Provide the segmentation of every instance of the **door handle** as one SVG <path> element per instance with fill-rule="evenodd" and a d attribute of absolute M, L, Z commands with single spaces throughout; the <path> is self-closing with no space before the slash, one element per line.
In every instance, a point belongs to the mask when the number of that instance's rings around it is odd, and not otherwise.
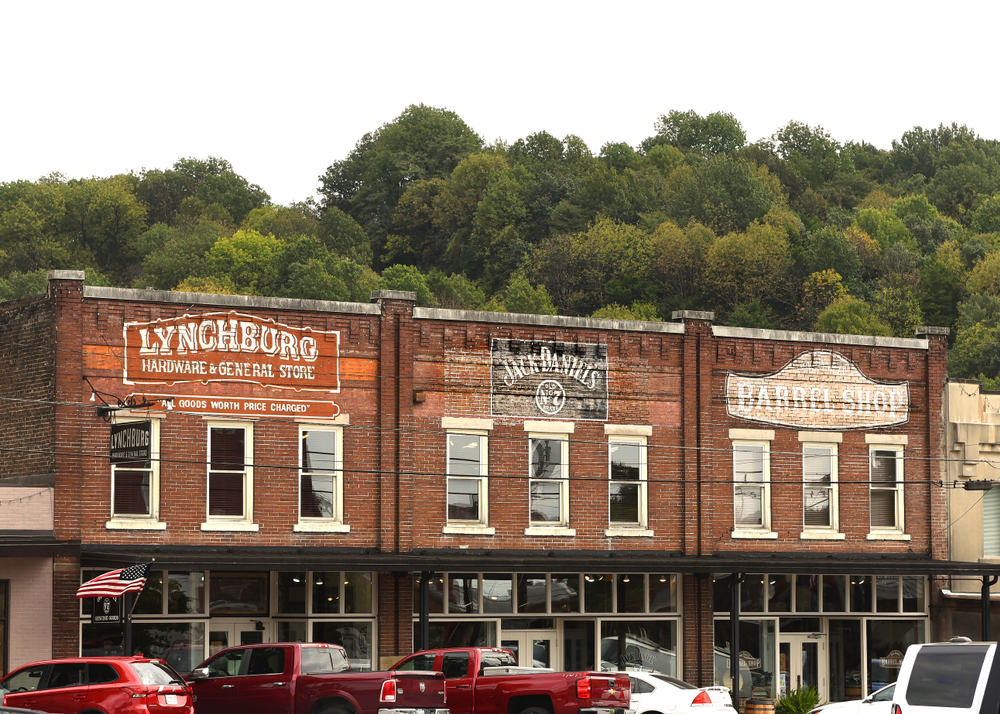
<path fill-rule="evenodd" d="M 223 684 L 222 687 L 224 689 L 234 688 L 236 686 L 233 684 Z"/>
<path fill-rule="evenodd" d="M 281 687 L 286 686 L 286 682 L 275 682 L 271 685 L 274 687 Z"/>
<path fill-rule="evenodd" d="M 456 689 L 470 689 L 472 685 L 464 684 L 460 684 L 455 686 Z"/>

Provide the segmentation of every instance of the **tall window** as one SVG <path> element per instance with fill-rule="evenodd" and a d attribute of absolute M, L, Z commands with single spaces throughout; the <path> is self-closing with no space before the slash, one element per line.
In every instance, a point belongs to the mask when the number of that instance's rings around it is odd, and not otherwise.
<path fill-rule="evenodd" d="M 646 527 L 646 443 L 643 437 L 615 437 L 609 444 L 609 521 L 612 526 Z"/>
<path fill-rule="evenodd" d="M 483 434 L 449 432 L 447 436 L 448 440 L 447 465 L 447 515 L 449 523 L 483 525 L 487 524 L 487 482 L 488 468 L 487 453 L 488 437 Z"/>
<path fill-rule="evenodd" d="M 568 511 L 569 500 L 568 467 L 568 439 L 556 436 L 541 436 L 529 438 L 530 460 L 530 490 L 529 519 L 532 526 L 567 526 L 569 522 Z"/>
<path fill-rule="evenodd" d="M 158 514 L 159 435 L 159 424 L 157 420 L 150 420 L 150 460 L 125 462 L 112 464 L 111 493 L 111 520 L 129 520 L 144 519 L 155 521 Z M 118 419 L 120 422 L 133 420 Z"/>
<path fill-rule="evenodd" d="M 769 496 L 769 443 L 734 442 L 733 448 L 734 460 L 734 526 L 736 530 L 761 529 L 770 529 Z"/>
<path fill-rule="evenodd" d="M 342 521 L 342 468 L 341 445 L 342 431 L 338 428 L 309 427 L 303 426 L 300 430 L 300 519 L 321 519 L 325 521 Z"/>
<path fill-rule="evenodd" d="M 807 445 L 803 449 L 803 479 L 804 483 L 803 500 L 803 524 L 805 530 L 837 530 L 837 496 L 836 492 L 837 470 L 837 455 L 835 447 L 827 445 Z"/>
<path fill-rule="evenodd" d="M 902 447 L 884 446 L 873 446 L 870 451 L 870 514 L 872 531 L 903 531 L 902 497 L 903 489 L 903 472 Z"/>
<path fill-rule="evenodd" d="M 982 499 L 983 509 L 983 533 L 984 537 L 983 548 L 983 557 L 994 558 L 1000 557 L 1000 488 L 994 488 L 985 492 Z"/>
<path fill-rule="evenodd" d="M 252 424 L 213 424 L 209 429 L 208 519 L 251 520 L 252 488 Z"/>

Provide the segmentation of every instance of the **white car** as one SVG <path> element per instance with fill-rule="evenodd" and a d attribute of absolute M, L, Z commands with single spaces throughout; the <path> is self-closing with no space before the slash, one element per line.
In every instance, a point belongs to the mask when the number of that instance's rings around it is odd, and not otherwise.
<path fill-rule="evenodd" d="M 697 687 L 676 678 L 661 674 L 642 672 L 627 672 L 631 682 L 631 698 L 627 714 L 729 714 L 735 714 L 729 689 L 720 686 L 706 687 Z"/>
<path fill-rule="evenodd" d="M 810 711 L 809 714 L 890 714 L 892 707 L 892 700 L 896 685 L 894 683 L 881 688 L 863 699 L 832 703 L 820 706 Z"/>

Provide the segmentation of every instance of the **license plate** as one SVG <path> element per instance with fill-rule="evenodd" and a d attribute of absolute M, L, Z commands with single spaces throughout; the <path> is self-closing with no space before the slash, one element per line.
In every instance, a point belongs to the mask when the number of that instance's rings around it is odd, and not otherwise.
<path fill-rule="evenodd" d="M 176 694 L 165 694 L 165 703 L 168 705 L 177 705 L 178 702 Z"/>

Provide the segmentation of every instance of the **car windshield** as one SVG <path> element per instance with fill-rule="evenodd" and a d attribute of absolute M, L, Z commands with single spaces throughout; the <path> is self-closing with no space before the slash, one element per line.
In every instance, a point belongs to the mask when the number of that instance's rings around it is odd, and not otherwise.
<path fill-rule="evenodd" d="M 698 687 L 681 680 L 665 675 L 654 674 L 653 677 L 681 689 L 698 689 Z"/>
<path fill-rule="evenodd" d="M 351 670 L 349 661 L 342 650 L 336 648 L 314 647 L 302 647 L 301 652 L 301 663 L 300 668 L 303 674 L 323 674 L 343 672 Z"/>
<path fill-rule="evenodd" d="M 129 664 L 140 680 L 142 684 L 154 686 L 161 685 L 183 685 L 184 681 L 174 670 L 164 663 L 156 661 L 151 661 L 147 662 L 132 662 Z"/>
<path fill-rule="evenodd" d="M 917 653 L 910 676 L 910 681 L 905 696 L 907 703 L 928 707 L 957 708 L 968 708 L 972 706 L 984 659 L 989 649 L 988 645 L 951 644 L 947 645 L 922 647 Z"/>

